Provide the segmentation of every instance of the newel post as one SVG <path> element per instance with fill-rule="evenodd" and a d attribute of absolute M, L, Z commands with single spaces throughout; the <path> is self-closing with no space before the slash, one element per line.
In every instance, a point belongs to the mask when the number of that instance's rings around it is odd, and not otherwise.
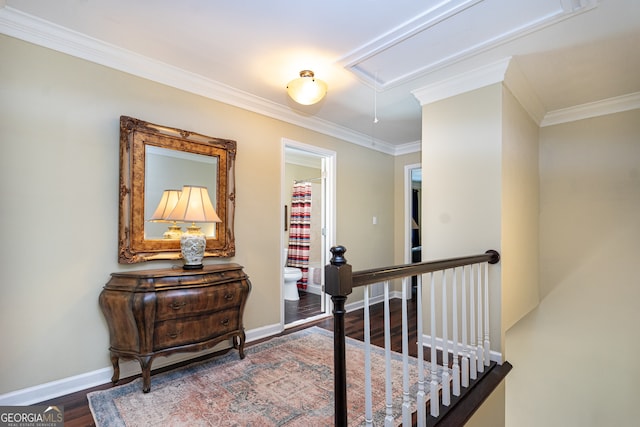
<path fill-rule="evenodd" d="M 352 268 L 343 256 L 347 249 L 342 246 L 336 246 L 329 249 L 333 255 L 329 265 L 325 265 L 325 291 L 330 295 L 333 302 L 334 330 L 334 388 L 335 410 L 335 426 L 342 427 L 347 427 L 347 391 L 346 368 L 345 331 L 344 325 L 345 303 L 348 295 L 352 292 Z"/>

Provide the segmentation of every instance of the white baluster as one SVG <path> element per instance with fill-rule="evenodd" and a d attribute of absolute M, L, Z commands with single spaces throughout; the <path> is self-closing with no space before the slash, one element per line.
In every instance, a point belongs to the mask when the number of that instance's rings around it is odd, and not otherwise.
<path fill-rule="evenodd" d="M 477 379 L 477 358 L 475 338 L 476 329 L 475 305 L 475 295 L 474 291 L 475 287 L 474 272 L 473 264 L 470 268 L 470 282 L 469 286 L 470 302 L 469 306 L 470 310 L 469 314 L 470 320 L 469 337 L 470 341 L 469 345 L 470 367 L 470 379 L 474 380 Z"/>
<path fill-rule="evenodd" d="M 431 372 L 430 393 L 430 412 L 433 417 L 439 417 L 439 403 L 438 384 L 437 361 L 436 336 L 436 314 L 435 291 L 434 273 L 431 273 L 430 306 L 431 314 L 430 318 L 431 322 L 431 357 L 430 368 Z"/>
<path fill-rule="evenodd" d="M 462 387 L 469 387 L 469 371 L 470 369 L 467 334 L 467 329 L 468 325 L 467 318 L 467 295 L 466 274 L 467 268 L 463 265 L 462 274 L 462 289 L 461 293 L 462 299 L 462 304 L 461 309 L 462 313 L 462 356 L 461 367 L 462 371 L 461 378 Z"/>
<path fill-rule="evenodd" d="M 485 319 L 484 323 L 485 327 L 484 332 L 484 362 L 485 366 L 490 366 L 490 336 L 489 313 L 489 280 L 488 273 L 489 263 L 484 263 L 485 280 L 484 278 L 485 294 L 484 298 L 485 306 L 484 311 L 485 315 Z"/>
<path fill-rule="evenodd" d="M 409 361 L 408 332 L 408 312 L 407 308 L 408 300 L 407 296 L 410 283 L 410 277 L 404 277 L 402 285 L 402 343 L 403 365 L 403 390 L 402 421 L 405 426 L 411 425 L 411 417 L 412 413 L 411 409 L 410 392 Z"/>
<path fill-rule="evenodd" d="M 452 367 L 453 383 L 453 396 L 460 396 L 461 392 L 460 385 L 460 369 L 459 360 L 458 325 L 457 284 L 457 270 L 455 267 L 453 270 L 452 297 L 452 306 L 453 310 L 452 317 L 453 339 L 453 363 Z"/>
<path fill-rule="evenodd" d="M 424 364 L 423 324 L 422 291 L 422 275 L 418 275 L 417 280 L 416 298 L 417 300 L 416 324 L 417 332 L 417 351 L 418 373 L 418 390 L 416 395 L 417 415 L 417 421 L 418 427 L 424 427 L 426 424 L 426 398 L 425 387 Z"/>
<path fill-rule="evenodd" d="M 371 355 L 370 348 L 371 350 L 370 337 L 370 321 L 369 298 L 369 294 L 370 284 L 364 287 L 364 332 L 365 354 L 365 402 L 365 425 L 368 427 L 373 425 L 372 398 L 371 373 Z"/>
<path fill-rule="evenodd" d="M 391 366 L 391 345 L 390 338 L 391 334 L 390 329 L 390 318 L 389 295 L 389 281 L 384 281 L 384 325 L 385 347 L 385 392 L 386 397 L 385 402 L 386 411 L 385 420 L 385 427 L 394 427 L 393 408 L 392 381 Z"/>
<path fill-rule="evenodd" d="M 482 274 L 481 264 L 477 264 L 477 319 L 478 323 L 477 334 L 477 347 L 476 351 L 477 359 L 477 369 L 480 373 L 484 372 L 484 362 L 483 339 L 483 323 L 482 310 L 483 306 L 482 287 Z"/>
<path fill-rule="evenodd" d="M 442 270 L 442 275 L 442 350 L 443 360 L 442 364 L 443 368 L 442 379 L 442 402 L 444 406 L 449 406 L 451 402 L 450 398 L 451 392 L 450 374 L 448 368 L 449 363 L 448 344 L 448 306 L 447 293 L 446 270 Z"/>

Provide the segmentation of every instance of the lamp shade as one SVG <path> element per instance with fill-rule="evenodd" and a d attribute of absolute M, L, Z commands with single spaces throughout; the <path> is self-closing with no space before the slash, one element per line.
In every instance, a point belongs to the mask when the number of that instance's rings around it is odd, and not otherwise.
<path fill-rule="evenodd" d="M 155 211 L 149 221 L 156 222 L 172 222 L 166 218 L 173 210 L 178 203 L 181 192 L 180 190 L 171 189 L 167 190 L 164 190 L 159 203 Z M 176 221 L 173 221 L 173 225 L 170 225 L 167 230 L 163 234 L 164 239 L 180 239 L 182 232 L 181 227 L 176 224 Z"/>
<path fill-rule="evenodd" d="M 177 204 L 180 197 L 181 191 L 173 189 L 168 189 L 163 192 L 161 199 L 155 211 L 149 220 L 154 221 L 166 221 L 168 216 L 173 210 Z"/>
<path fill-rule="evenodd" d="M 184 186 L 179 199 L 174 209 L 168 215 L 166 219 L 173 221 L 179 221 L 196 223 L 197 222 L 221 222 L 221 221 L 214 209 L 206 187 L 194 186 Z"/>
<path fill-rule="evenodd" d="M 315 78 L 313 71 L 307 70 L 300 71 L 300 77 L 289 82 L 287 86 L 287 94 L 296 102 L 303 105 L 311 105 L 320 101 L 325 95 L 327 91 L 327 84 L 323 81 Z"/>
<path fill-rule="evenodd" d="M 183 187 L 179 200 L 175 207 L 167 217 L 168 220 L 188 222 L 192 222 L 192 226 L 188 227 L 187 232 L 180 235 L 180 241 L 181 253 L 184 260 L 183 269 L 199 269 L 203 268 L 202 260 L 204 256 L 206 247 L 206 237 L 194 223 L 213 222 L 222 222 L 213 207 L 206 187 L 192 186 L 187 186 Z"/>

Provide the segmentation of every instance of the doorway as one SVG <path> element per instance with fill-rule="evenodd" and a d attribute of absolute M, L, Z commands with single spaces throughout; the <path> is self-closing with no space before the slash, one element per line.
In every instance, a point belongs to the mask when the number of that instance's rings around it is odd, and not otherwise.
<path fill-rule="evenodd" d="M 304 185 L 310 193 L 310 204 L 308 208 L 308 243 L 304 250 L 306 266 L 293 265 L 304 271 L 305 277 L 298 282 L 297 300 L 291 298 L 291 288 L 285 292 L 283 279 L 281 320 L 285 328 L 299 325 L 326 316 L 331 310 L 331 301 L 324 291 L 324 267 L 330 258 L 329 250 L 335 243 L 335 163 L 336 153 L 289 139 L 283 139 L 282 215 L 283 219 L 282 240 L 282 266 L 287 265 L 286 249 L 292 248 L 291 220 L 293 211 L 292 198 L 294 185 Z"/>
<path fill-rule="evenodd" d="M 421 225 L 422 203 L 422 173 L 421 164 L 405 165 L 405 241 L 405 250 L 404 259 L 405 263 L 414 263 L 422 261 L 422 234 Z M 411 299 L 415 297 L 417 282 L 417 277 L 411 277 L 411 292 L 406 293 L 411 296 Z"/>

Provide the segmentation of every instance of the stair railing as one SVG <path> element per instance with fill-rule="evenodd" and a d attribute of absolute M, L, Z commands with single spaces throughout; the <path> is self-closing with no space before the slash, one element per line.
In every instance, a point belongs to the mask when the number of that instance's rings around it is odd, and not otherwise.
<path fill-rule="evenodd" d="M 330 262 L 325 268 L 325 289 L 333 301 L 334 331 L 334 377 L 335 425 L 346 427 L 348 418 L 345 331 L 344 322 L 346 297 L 357 287 L 366 286 L 364 295 L 365 389 L 365 425 L 372 425 L 371 372 L 369 307 L 369 285 L 384 283 L 385 374 L 385 426 L 396 425 L 391 392 L 391 361 L 389 298 L 390 280 L 402 278 L 402 333 L 403 389 L 401 417 L 403 425 L 412 425 L 412 417 L 409 374 L 407 302 L 410 277 L 417 276 L 416 296 L 417 304 L 417 362 L 418 374 L 415 401 L 417 425 L 422 427 L 427 423 L 426 404 L 430 400 L 430 417 L 439 417 L 440 404 L 447 406 L 451 403 L 451 395 L 459 396 L 462 388 L 469 387 L 470 382 L 489 365 L 490 356 L 489 303 L 489 265 L 499 262 L 500 256 L 497 251 L 490 250 L 483 254 L 442 260 L 384 267 L 354 272 L 344 256 L 346 249 L 342 245 L 331 248 L 333 256 Z M 423 340 L 423 274 L 430 278 L 430 335 L 428 344 Z M 440 329 L 440 338 L 437 333 L 436 272 L 440 276 L 442 297 Z M 431 357 L 428 400 L 424 364 L 424 345 L 430 347 Z M 442 364 L 439 370 L 436 360 L 438 346 L 441 350 Z M 451 318 L 452 339 L 448 337 Z M 446 290 L 451 287 L 451 299 Z M 449 305 L 452 311 L 449 317 Z"/>

